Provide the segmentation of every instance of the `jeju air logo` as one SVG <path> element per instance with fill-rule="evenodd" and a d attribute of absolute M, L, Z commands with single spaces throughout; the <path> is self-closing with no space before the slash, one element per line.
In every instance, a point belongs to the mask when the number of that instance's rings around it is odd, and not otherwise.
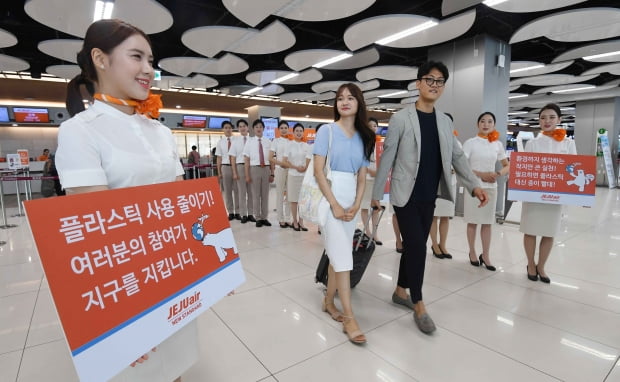
<path fill-rule="evenodd" d="M 174 325 L 175 325 L 193 313 L 198 309 L 202 307 L 202 304 L 200 296 L 201 291 L 197 291 L 194 295 L 186 297 L 169 307 L 169 314 L 167 319 Z"/>
<path fill-rule="evenodd" d="M 220 262 L 224 262 L 227 255 L 226 249 L 233 249 L 234 254 L 238 256 L 238 250 L 234 240 L 233 233 L 231 228 L 226 228 L 216 233 L 211 233 L 205 232 L 203 224 L 205 220 L 209 218 L 209 215 L 204 214 L 199 217 L 197 222 L 193 224 L 191 230 L 193 238 L 198 241 L 201 241 L 204 246 L 209 246 L 213 247 L 218 257 Z"/>
<path fill-rule="evenodd" d="M 571 163 L 566 166 L 566 171 L 575 179 L 565 182 L 569 185 L 574 185 L 578 187 L 580 192 L 584 192 L 585 186 L 591 183 L 596 177 L 592 174 L 585 174 L 584 170 L 577 168 L 582 164 L 578 162 L 576 163 Z"/>

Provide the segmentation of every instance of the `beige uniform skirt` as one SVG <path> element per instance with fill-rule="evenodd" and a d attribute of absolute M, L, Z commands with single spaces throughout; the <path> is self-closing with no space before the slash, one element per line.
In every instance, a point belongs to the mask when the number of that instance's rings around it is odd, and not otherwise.
<path fill-rule="evenodd" d="M 541 203 L 523 202 L 522 205 L 521 215 L 520 232 L 530 235 L 550 237 L 555 237 L 559 233 L 562 209 L 562 205 L 545 204 Z"/>
<path fill-rule="evenodd" d="M 479 208 L 480 201 L 476 198 L 468 194 L 464 196 L 464 222 L 471 224 L 494 224 L 495 220 L 495 215 L 497 196 L 497 188 L 484 188 L 484 190 L 487 194 L 489 198 L 488 202 L 483 208 Z"/>
<path fill-rule="evenodd" d="M 300 191 L 304 176 L 297 176 L 291 175 L 291 172 L 289 172 L 287 182 L 287 198 L 288 202 L 299 202 L 299 197 Z"/>

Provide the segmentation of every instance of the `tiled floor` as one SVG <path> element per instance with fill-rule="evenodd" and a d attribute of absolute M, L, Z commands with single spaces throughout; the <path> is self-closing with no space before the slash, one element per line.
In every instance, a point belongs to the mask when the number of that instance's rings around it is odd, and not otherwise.
<path fill-rule="evenodd" d="M 234 296 L 223 299 L 198 319 L 201 345 L 201 360 L 183 376 L 183 382 L 222 381 L 322 381 L 609 381 L 620 382 L 620 190 L 598 188 L 596 207 L 589 209 L 569 207 L 547 268 L 552 285 L 527 280 L 521 235 L 517 226 L 509 223 L 494 226 L 491 256 L 499 271 L 492 272 L 469 265 L 464 223 L 458 217 L 451 221 L 448 246 L 454 260 L 440 260 L 428 256 L 424 294 L 428 309 L 438 326 L 437 332 L 430 336 L 422 334 L 414 325 L 411 312 L 389 301 L 396 280 L 399 255 L 394 250 L 394 240 L 389 215 L 382 220 L 379 236 L 385 244 L 378 247 L 362 281 L 353 293 L 353 305 L 361 328 L 367 333 L 368 345 L 361 347 L 350 344 L 338 324 L 321 311 L 322 287 L 314 283 L 313 274 L 322 249 L 321 238 L 314 229 L 304 233 L 281 229 L 277 226 L 260 228 L 232 222 L 247 279 Z M 0 231 L 0 239 L 8 242 L 0 248 L 0 382 L 71 382 L 77 379 L 26 222 L 23 217 L 8 219 L 20 227 Z"/>

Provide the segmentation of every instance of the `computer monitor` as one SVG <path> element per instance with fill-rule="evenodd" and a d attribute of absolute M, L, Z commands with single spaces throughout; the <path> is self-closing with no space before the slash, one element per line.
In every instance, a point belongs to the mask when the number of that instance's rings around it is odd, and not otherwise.
<path fill-rule="evenodd" d="M 30 108 L 14 107 L 13 112 L 15 117 L 15 121 L 19 123 L 49 123 L 49 112 L 47 108 Z"/>
<path fill-rule="evenodd" d="M 0 107 L 0 123 L 5 122 L 10 122 L 8 107 Z"/>
<path fill-rule="evenodd" d="M 222 127 L 222 123 L 225 121 L 231 122 L 229 117 L 209 117 L 209 122 L 208 127 L 211 129 L 221 129 Z"/>
<path fill-rule="evenodd" d="M 205 116 L 184 115 L 183 118 L 182 126 L 184 127 L 195 128 L 206 128 L 207 118 L 206 116 Z"/>

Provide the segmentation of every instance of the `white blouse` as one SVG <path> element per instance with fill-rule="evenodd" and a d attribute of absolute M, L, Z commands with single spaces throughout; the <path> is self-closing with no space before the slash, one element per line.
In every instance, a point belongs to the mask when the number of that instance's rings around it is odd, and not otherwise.
<path fill-rule="evenodd" d="M 306 160 L 312 158 L 312 149 L 310 145 L 304 142 L 291 141 L 288 145 L 287 150 L 284 156 L 287 157 L 288 161 L 295 166 L 306 166 Z M 288 174 L 291 176 L 304 176 L 306 172 L 300 172 L 293 168 L 289 168 Z"/>
<path fill-rule="evenodd" d="M 281 162 L 288 151 L 288 147 L 292 141 L 287 138 L 279 137 L 278 137 L 271 142 L 271 148 L 270 150 L 275 152 L 276 160 Z M 282 167 L 278 165 L 277 165 L 277 167 Z"/>
<path fill-rule="evenodd" d="M 551 137 L 549 137 L 541 133 L 540 132 L 536 138 L 528 141 L 524 149 L 525 152 L 553 153 L 556 154 L 577 154 L 575 142 L 571 139 L 567 138 L 561 141 L 557 141 Z"/>
<path fill-rule="evenodd" d="M 158 121 L 150 119 L 138 114 L 128 115 L 111 106 L 96 100 L 89 108 L 61 124 L 59 130 L 56 163 L 61 183 L 64 188 L 105 185 L 112 189 L 174 181 L 176 177 L 184 174 L 176 147 L 176 143 L 169 129 Z"/>
<path fill-rule="evenodd" d="M 467 140 L 463 145 L 463 150 L 466 156 L 469 160 L 470 167 L 474 170 L 480 172 L 496 172 L 495 168 L 496 162 L 507 158 L 503 145 L 499 139 L 493 142 L 489 142 L 488 139 L 477 136 Z M 483 188 L 496 188 L 498 183 L 489 183 L 481 181 Z"/>

